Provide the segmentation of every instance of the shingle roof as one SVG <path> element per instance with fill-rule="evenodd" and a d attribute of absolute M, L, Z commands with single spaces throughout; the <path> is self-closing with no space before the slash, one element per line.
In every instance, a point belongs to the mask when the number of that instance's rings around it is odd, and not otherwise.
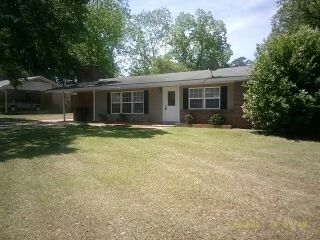
<path fill-rule="evenodd" d="M 58 88 L 49 90 L 47 91 L 52 92 L 73 91 L 97 90 L 117 88 L 133 88 L 142 87 L 146 88 L 151 87 L 170 86 L 177 85 L 185 85 L 201 83 L 212 83 L 227 82 L 245 80 L 250 73 L 250 66 L 245 67 L 223 68 L 212 72 L 209 70 L 194 71 L 186 72 L 171 73 L 150 75 L 141 76 L 123 77 L 117 78 L 101 79 L 97 82 L 83 83 Z"/>
<path fill-rule="evenodd" d="M 8 80 L 1 80 L 0 83 L 0 88 L 7 85 L 10 85 L 10 81 Z"/>
<path fill-rule="evenodd" d="M 61 85 L 46 78 L 42 76 L 35 76 L 34 77 L 30 77 L 26 78 L 31 82 L 32 81 L 42 80 L 41 81 L 57 86 L 56 87 L 62 86 Z M 0 83 L 0 88 L 4 86 L 12 85 L 11 84 L 9 80 L 1 80 Z"/>
<path fill-rule="evenodd" d="M 157 74 L 153 75 L 139 76 L 126 77 L 116 78 L 117 81 L 124 83 L 130 83 L 130 84 L 134 83 L 157 82 L 177 81 L 190 80 L 205 79 L 213 77 L 210 70 L 202 70 L 200 71 L 181 72 L 175 73 Z M 248 76 L 250 67 L 236 67 L 232 68 L 223 68 L 212 72 L 215 78 L 222 77 L 220 78 L 227 77 L 231 77 Z M 99 81 L 107 81 L 111 79 L 103 79 Z"/>

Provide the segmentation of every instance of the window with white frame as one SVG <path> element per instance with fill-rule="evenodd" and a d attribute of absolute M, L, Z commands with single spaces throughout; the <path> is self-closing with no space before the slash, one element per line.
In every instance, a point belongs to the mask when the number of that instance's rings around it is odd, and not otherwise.
<path fill-rule="evenodd" d="M 120 113 L 121 111 L 121 94 L 117 92 L 118 93 L 111 93 L 111 100 L 112 104 L 111 105 L 112 113 Z"/>
<path fill-rule="evenodd" d="M 131 92 L 117 92 L 111 93 L 111 113 L 113 114 L 117 114 L 121 113 L 126 114 L 133 114 L 131 113 L 138 114 L 143 114 L 144 112 L 144 92 L 142 91 L 133 91 Z"/>
<path fill-rule="evenodd" d="M 142 91 L 136 91 L 138 92 L 133 92 L 133 113 L 141 113 L 141 115 L 144 111 L 144 92 Z"/>
<path fill-rule="evenodd" d="M 189 91 L 189 108 L 192 109 L 202 109 L 203 107 L 203 88 L 190 88 Z"/>
<path fill-rule="evenodd" d="M 205 99 L 204 97 L 205 104 L 205 108 L 208 109 L 219 109 L 220 107 L 220 88 L 218 87 L 214 87 L 216 88 L 204 88 L 205 92 Z"/>
<path fill-rule="evenodd" d="M 122 98 L 122 106 L 121 113 L 132 113 L 132 92 L 123 92 L 122 94 L 121 92 Z"/>
<path fill-rule="evenodd" d="M 206 87 L 204 88 L 190 88 L 189 91 L 189 109 L 219 109 L 220 107 L 220 87 Z"/>

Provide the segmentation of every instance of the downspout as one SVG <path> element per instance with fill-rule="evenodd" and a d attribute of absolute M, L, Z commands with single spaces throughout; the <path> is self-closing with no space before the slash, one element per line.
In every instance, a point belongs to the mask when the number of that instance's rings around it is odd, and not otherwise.
<path fill-rule="evenodd" d="M 177 96 L 178 94 L 177 98 L 178 96 L 178 123 L 180 123 L 180 110 L 181 112 L 180 107 L 180 86 L 179 84 L 177 88 L 178 88 Z"/>
<path fill-rule="evenodd" d="M 7 114 L 7 91 L 6 91 L 2 89 L 0 89 L 1 91 L 5 92 L 5 111 Z"/>

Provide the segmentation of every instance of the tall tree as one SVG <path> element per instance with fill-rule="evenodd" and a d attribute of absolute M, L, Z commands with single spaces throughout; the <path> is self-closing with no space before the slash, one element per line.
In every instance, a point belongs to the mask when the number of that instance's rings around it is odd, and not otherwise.
<path fill-rule="evenodd" d="M 311 27 L 311 28 L 315 28 L 320 27 L 320 0 L 279 0 L 278 3 L 279 8 L 276 14 L 273 16 L 272 21 L 273 32 L 277 32 L 278 33 L 286 31 L 297 31 L 301 25 L 307 25 Z"/>
<path fill-rule="evenodd" d="M 123 48 L 122 55 L 129 56 L 129 67 L 128 71 L 130 75 L 141 75 L 150 74 L 150 71 L 152 63 L 152 59 L 160 55 L 166 45 L 167 38 L 170 29 L 170 25 L 172 21 L 171 14 L 169 10 L 165 8 L 163 8 L 150 11 L 143 11 L 139 14 L 133 15 L 127 26 L 127 34 Z"/>
<path fill-rule="evenodd" d="M 187 14 L 182 12 L 175 20 L 170 36 L 170 45 L 173 47 L 170 51 L 170 55 L 177 61 L 193 69 L 193 59 L 192 36 L 192 32 L 194 28 L 195 19 L 193 15 L 188 13 Z"/>
<path fill-rule="evenodd" d="M 171 37 L 171 53 L 174 59 L 184 64 L 193 70 L 201 70 L 206 69 L 208 60 L 213 59 L 217 60 L 221 66 L 227 65 L 232 53 L 230 46 L 227 42 L 225 24 L 219 20 L 215 20 L 210 12 L 205 12 L 204 10 L 198 9 L 194 15 L 182 13 L 176 18 L 175 23 L 172 28 Z"/>
<path fill-rule="evenodd" d="M 66 1 L 52 0 L 44 1 L 38 0 L 22 1 L 18 0 L 10 1 L 5 0 L 1 5 L 1 17 L 0 48 L 4 54 L 0 66 L 0 74 L 6 75 L 14 84 L 18 84 L 20 78 L 35 75 L 43 75 L 47 77 L 63 83 L 68 79 L 73 79 L 75 76 L 73 71 L 76 66 L 91 64 L 96 64 L 100 66 L 100 77 L 114 77 L 117 71 L 117 67 L 115 63 L 115 50 L 119 45 L 123 36 L 124 28 L 128 13 L 128 5 L 127 0 L 74 0 Z"/>
<path fill-rule="evenodd" d="M 251 64 L 251 60 L 247 59 L 246 58 L 242 56 L 243 57 L 240 57 L 234 60 L 230 63 L 231 67 L 235 67 L 248 66 Z"/>
<path fill-rule="evenodd" d="M 17 85 L 21 78 L 34 75 L 44 75 L 47 77 L 62 80 L 66 78 L 72 78 L 73 74 L 72 70 L 74 66 L 79 65 L 79 60 L 75 54 L 71 52 L 72 44 L 82 42 L 82 34 L 85 30 L 86 10 L 86 0 L 71 0 L 67 1 L 51 0 L 44 1 L 40 0 L 2 0 L 0 4 L 0 51 L 2 55 L 0 62 L 0 74 L 5 76 L 10 79 L 13 85 Z"/>
<path fill-rule="evenodd" d="M 83 42 L 74 46 L 74 50 L 82 65 L 94 64 L 99 66 L 99 73 L 101 78 L 114 77 L 118 71 L 116 63 L 115 64 L 116 51 L 119 47 L 124 35 L 124 30 L 126 22 L 128 18 L 128 8 L 127 1 L 111 0 L 92 0 L 88 5 L 88 15 L 86 23 L 86 30 Z"/>
<path fill-rule="evenodd" d="M 187 67 L 180 63 L 177 63 L 169 59 L 161 57 L 153 58 L 151 70 L 151 74 L 162 74 L 166 73 L 183 72 L 190 71 Z"/>

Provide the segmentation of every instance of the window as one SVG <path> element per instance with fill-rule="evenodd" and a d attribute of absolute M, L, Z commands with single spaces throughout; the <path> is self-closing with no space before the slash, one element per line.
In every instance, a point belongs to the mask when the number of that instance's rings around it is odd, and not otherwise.
<path fill-rule="evenodd" d="M 203 107 L 203 88 L 193 88 L 189 89 L 190 109 L 202 109 Z"/>
<path fill-rule="evenodd" d="M 114 114 L 120 113 L 129 114 L 135 113 L 138 114 L 143 114 L 144 106 L 144 92 L 142 91 L 135 91 L 133 92 L 121 92 L 111 93 L 111 113 Z"/>
<path fill-rule="evenodd" d="M 205 88 L 205 108 L 208 109 L 219 109 L 220 107 L 220 88 Z"/>
<path fill-rule="evenodd" d="M 142 114 L 144 109 L 144 92 L 142 91 L 138 91 L 140 92 L 133 92 L 133 113 L 138 113 Z"/>
<path fill-rule="evenodd" d="M 205 88 L 190 88 L 189 91 L 189 108 L 192 109 L 219 109 L 220 107 L 220 87 L 209 87 Z"/>
<path fill-rule="evenodd" d="M 120 93 L 112 93 L 111 95 L 112 109 L 112 113 L 120 113 L 121 111 L 120 112 L 121 108 L 121 97 Z"/>
<path fill-rule="evenodd" d="M 123 92 L 122 95 L 122 111 L 120 112 L 125 113 L 131 113 L 132 111 L 132 92 Z"/>
<path fill-rule="evenodd" d="M 175 91 L 168 91 L 168 106 L 175 106 Z"/>

